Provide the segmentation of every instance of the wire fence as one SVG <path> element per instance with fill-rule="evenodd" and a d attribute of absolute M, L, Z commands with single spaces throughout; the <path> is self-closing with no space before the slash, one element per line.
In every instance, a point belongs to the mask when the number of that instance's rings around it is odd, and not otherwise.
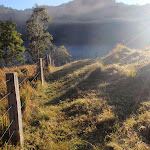
<path fill-rule="evenodd" d="M 40 61 L 37 62 L 32 65 L 37 65 L 37 66 L 32 72 L 28 72 L 30 71 L 25 69 L 20 73 L 26 73 L 25 77 L 23 78 L 25 79 L 20 79 L 20 83 L 19 81 L 18 85 L 21 90 L 20 97 L 22 97 L 25 93 L 29 87 L 32 87 L 32 91 L 35 88 L 38 82 L 37 78 L 38 78 L 40 74 L 40 69 L 38 68 L 42 68 L 40 66 Z M 6 149 L 12 139 L 16 131 L 17 130 L 14 130 L 10 132 L 10 129 L 14 122 L 14 119 L 12 119 L 11 121 L 10 119 L 10 124 L 6 126 L 5 125 L 5 129 L 4 131 L 0 137 L 0 141 L 2 141 L 6 135 L 7 137 L 5 141 L 2 142 L 7 144 L 5 144 Z M 7 109 L 3 114 L 0 119 L 1 122 L 4 118 L 6 116 L 8 117 L 9 112 L 13 109 L 14 106 L 12 105 L 7 108 Z M 22 115 L 24 115 L 25 109 L 26 99 L 22 102 L 21 107 L 22 111 Z M 11 92 L 8 93 L 0 99 L 0 102 L 4 100 L 9 96 L 10 96 Z M 0 85 L 1 85 L 9 83 L 10 79 L 5 81 L 4 81 L 0 83 Z M 26 83 L 28 82 L 28 84 L 26 84 L 26 85 L 24 89 L 24 84 Z M 44 59 L 46 58 L 45 56 Z M 45 70 L 44 67 L 43 69 Z M 34 81 L 34 85 L 33 83 Z"/>
<path fill-rule="evenodd" d="M 14 121 L 14 118 L 10 123 L 9 125 L 4 132 L 0 138 L 0 142 L 1 141 L 11 126 Z"/>
<path fill-rule="evenodd" d="M 25 74 L 24 77 L 25 75 L 24 79 L 19 78 L 21 79 L 20 80 L 18 84 L 19 89 L 21 89 L 21 92 L 20 97 L 23 96 L 29 87 L 32 87 L 32 90 L 35 89 L 39 79 L 39 77 L 41 73 L 39 68 L 41 68 L 40 60 L 35 63 L 31 65 L 36 65 L 35 69 L 31 72 L 29 72 L 29 70 L 25 68 L 22 72 L 21 70 L 21 74 Z M 2 114 L 1 113 L 0 123 L 0 128 L 3 126 L 3 129 L 1 129 L 3 132 L 4 133 L 0 133 L 0 143 L 2 143 L 4 144 L 0 146 L 4 146 L 6 149 L 9 144 L 16 131 L 17 130 L 14 130 L 10 132 L 10 129 L 11 127 L 14 123 L 15 118 L 9 121 L 10 123 L 8 124 L 10 125 L 4 124 L 4 122 L 3 121 L 6 116 L 7 119 L 10 120 L 8 118 L 8 115 L 10 112 L 14 107 L 14 105 L 10 105 L 12 106 L 7 107 L 6 111 Z M 11 92 L 7 92 L 7 94 L 1 94 L 0 97 L 1 97 L 0 102 L 7 99 L 12 93 Z M 8 89 L 7 84 L 12 80 L 10 79 L 5 81 L 3 79 L 1 83 L 0 82 L 0 86 L 5 85 Z M 26 99 L 25 99 L 21 106 L 21 110 L 25 105 L 26 103 Z M 46 57 L 46 56 L 42 58 L 42 62 Z M 5 67 L 5 70 L 6 68 L 8 73 L 9 71 L 9 69 Z M 17 69 L 19 68 L 14 66 L 12 67 L 15 67 Z M 22 75 L 18 74 L 19 77 Z M 25 111 L 21 113 L 23 114 Z M 4 140 L 5 135 L 6 137 Z M 25 84 L 25 89 L 24 87 Z M 0 88 L 1 90 L 1 86 Z M 3 124 L 2 126 L 1 125 L 2 124 Z M 3 95 L 5 96 L 2 96 Z"/>
<path fill-rule="evenodd" d="M 33 86 L 32 87 L 32 91 L 34 87 L 35 88 L 37 84 L 37 80 L 36 80 L 37 78 L 40 74 L 40 72 L 38 71 L 40 67 L 39 65 L 40 61 L 37 62 L 32 65 L 37 65 L 37 67 L 30 73 L 28 73 L 28 70 L 24 69 L 24 70 L 20 72 L 22 73 L 26 73 L 27 71 L 27 76 L 19 82 L 19 86 L 22 90 L 22 94 L 21 92 L 20 96 L 24 96 L 23 95 L 26 91 L 32 84 L 34 82 L 35 82 Z M 7 133 L 14 122 L 14 118 L 13 120 L 11 120 L 9 125 L 8 125 L 6 129 L 3 133 L 0 138 L 0 141 L 2 141 L 2 140 L 6 134 Z M 135 41 L 136 39 L 147 31 L 145 28 L 141 33 L 142 34 L 136 35 L 138 36 L 133 39 L 132 39 L 125 44 L 127 46 Z M 0 119 L 1 122 L 7 114 L 8 116 L 8 114 L 13 107 L 13 105 L 11 105 L 11 106 L 7 108 L 7 109 L 3 114 Z M 6 148 L 7 146 L 11 140 L 15 132 L 15 130 L 13 130 L 10 135 L 6 143 Z M 7 97 L 12 93 L 10 92 L 6 94 L 5 93 L 5 97 L 4 95 L 0 100 L 0 102 L 1 102 L 6 99 L 7 99 Z M 123 72 L 125 72 L 128 67 L 127 68 L 123 68 L 120 70 L 118 75 L 114 77 L 120 76 L 119 75 Z M 0 84 L 0 86 L 7 84 L 10 80 L 5 80 L 7 81 L 2 81 Z M 22 102 L 21 108 L 23 108 L 25 106 L 26 102 L 26 100 L 24 100 L 23 104 Z M 29 80 L 29 83 L 25 88 L 23 86 L 25 82 L 26 84 Z M 31 75 L 35 75 L 33 76 L 31 82 L 29 79 L 31 78 Z M 11 64 L 11 66 L 15 67 L 17 69 L 18 67 Z M 43 60 L 47 57 L 46 56 L 42 58 Z M 113 80 L 113 76 L 109 79 L 112 80 Z M 43 69 L 46 70 L 46 68 Z M 115 68 L 115 65 L 114 66 Z M 8 70 L 9 72 L 9 69 Z"/>
<path fill-rule="evenodd" d="M 3 84 L 5 84 L 11 80 L 6 80 L 8 81 L 3 81 L 0 85 L 1 86 Z"/>
<path fill-rule="evenodd" d="M 0 101 L 0 102 L 10 95 L 12 93 L 9 93 L 3 97 Z"/>

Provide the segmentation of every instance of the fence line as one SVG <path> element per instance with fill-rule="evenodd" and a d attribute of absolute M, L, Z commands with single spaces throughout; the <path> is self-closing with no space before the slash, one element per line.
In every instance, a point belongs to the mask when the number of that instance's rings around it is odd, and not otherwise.
<path fill-rule="evenodd" d="M 20 145 L 23 145 L 23 133 L 24 132 L 20 133 L 20 125 L 22 129 L 22 117 L 21 108 L 25 105 L 26 101 L 25 100 L 21 107 L 21 105 L 20 104 L 20 109 L 18 106 L 14 106 L 19 103 L 21 104 L 20 99 L 20 98 L 31 85 L 36 78 L 39 77 L 39 79 L 41 78 L 43 70 L 43 67 L 42 60 L 46 58 L 46 64 L 52 64 L 52 60 L 47 58 L 52 58 L 49 56 L 51 55 L 47 56 L 46 54 L 46 56 L 40 59 L 40 60 L 33 64 L 33 65 L 37 65 L 36 69 L 26 77 L 19 83 L 18 80 L 18 74 L 16 73 L 6 73 L 6 81 L 1 82 L 0 85 L 5 84 L 6 84 L 7 89 L 7 93 L 4 97 L 0 99 L 0 102 L 8 97 L 8 101 L 9 107 L 6 111 L 2 116 L 0 119 L 1 122 L 5 116 L 9 113 L 9 118 L 10 122 L 9 127 L 8 125 L 6 129 L 0 138 L 0 142 L 2 140 L 6 133 L 10 130 L 10 135 L 8 140 L 5 146 L 6 146 L 6 149 L 10 141 L 14 142 L 13 143 L 17 142 L 13 140 L 15 140 L 19 141 L 20 138 Z M 27 82 L 30 76 L 31 75 L 35 73 L 36 72 L 37 70 L 37 72 L 33 78 L 30 82 L 25 89 L 21 86 L 23 83 Z M 19 90 L 20 86 L 23 90 L 20 96 L 20 93 Z M 21 123 L 19 118 L 19 120 L 18 121 L 18 117 L 15 115 L 19 115 L 21 118 Z M 28 70 L 25 69 L 25 70 L 20 73 L 24 73 L 28 71 Z M 36 82 L 32 88 L 36 88 L 35 87 L 37 84 L 37 82 Z M 16 101 L 20 100 L 18 101 L 20 102 L 16 102 Z M 13 138 L 17 136 L 17 138 Z M 14 90 L 13 92 L 11 91 Z M 16 135 L 19 134 L 21 135 Z M 8 79 L 9 78 L 11 79 Z M 15 105 L 14 103 L 15 102 Z M 17 121 L 19 122 L 16 122 Z"/>

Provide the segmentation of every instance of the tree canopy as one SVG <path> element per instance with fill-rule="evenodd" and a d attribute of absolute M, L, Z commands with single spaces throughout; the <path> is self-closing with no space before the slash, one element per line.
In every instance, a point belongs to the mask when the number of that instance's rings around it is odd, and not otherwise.
<path fill-rule="evenodd" d="M 25 48 L 20 45 L 24 42 L 23 41 L 21 38 L 21 34 L 19 33 L 15 30 L 16 24 L 10 20 L 7 21 L 0 21 L 0 67 L 7 66 L 10 64 L 15 65 L 13 64 L 21 63 L 25 61 L 25 58 L 23 54 L 25 50 Z"/>
<path fill-rule="evenodd" d="M 67 63 L 69 61 L 71 61 L 71 57 L 72 57 L 67 51 L 66 47 L 63 45 L 61 46 L 53 52 L 53 56 L 55 63 L 55 65 L 59 66 L 57 65 L 63 65 Z"/>
<path fill-rule="evenodd" d="M 33 9 L 33 13 L 29 19 L 26 23 L 26 31 L 28 34 L 28 39 L 29 43 L 27 49 L 28 55 L 29 53 L 33 61 L 35 61 L 39 58 L 44 56 L 47 53 L 45 52 L 51 48 L 48 47 L 52 46 L 52 44 L 51 40 L 53 40 L 52 34 L 51 36 L 49 33 L 50 32 L 46 32 L 47 28 L 46 23 L 50 23 L 50 19 L 51 20 L 46 11 L 46 8 L 37 6 Z"/>

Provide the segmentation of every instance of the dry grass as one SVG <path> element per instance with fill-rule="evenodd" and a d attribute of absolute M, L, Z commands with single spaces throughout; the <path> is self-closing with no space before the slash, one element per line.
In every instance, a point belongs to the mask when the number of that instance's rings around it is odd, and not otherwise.
<path fill-rule="evenodd" d="M 108 65 L 118 63 L 120 65 L 131 65 L 129 64 L 133 65 L 133 64 L 137 66 L 144 64 L 148 62 L 149 62 L 150 56 L 150 50 L 148 49 L 143 50 L 139 50 L 131 49 L 123 45 L 119 44 L 118 44 L 114 50 L 104 57 L 103 56 L 102 60 L 105 65 Z"/>
<path fill-rule="evenodd" d="M 40 87 L 40 83 L 38 82 L 36 85 L 35 90 L 33 87 L 35 84 L 36 80 L 33 81 L 31 85 L 30 82 L 34 77 L 36 74 L 36 66 L 34 65 L 26 65 L 18 67 L 5 68 L 1 69 L 0 72 L 1 76 L 0 77 L 0 83 L 4 82 L 3 83 L 0 87 L 0 99 L 4 97 L 7 93 L 6 89 L 6 85 L 5 80 L 6 82 L 5 75 L 8 72 L 17 72 L 18 74 L 19 83 L 23 83 L 20 86 L 20 95 L 21 95 L 20 99 L 21 101 L 21 105 L 23 105 L 22 111 L 24 114 L 23 116 L 24 120 L 27 120 L 30 111 L 33 107 L 31 100 L 35 98 L 36 93 L 37 89 L 37 87 Z M 9 125 L 9 121 L 8 112 L 2 119 L 0 123 L 0 134 L 1 136 Z M 5 113 L 8 108 L 8 104 L 7 99 L 6 97 L 4 100 L 0 102 L 0 117 L 2 117 L 4 113 Z M 9 132 L 7 132 L 3 139 L 1 141 L 0 145 L 2 146 L 8 139 L 10 135 L 9 136 Z M 21 82 L 26 78 L 28 79 L 25 82 Z"/>
<path fill-rule="evenodd" d="M 111 134 L 109 138 L 111 138 L 111 142 L 108 143 L 107 146 L 110 147 L 114 148 L 116 150 L 120 148 L 121 149 L 126 149 L 143 150 L 148 150 L 150 149 L 149 145 L 150 135 L 149 137 L 150 125 L 149 127 L 150 121 L 149 122 L 150 117 L 150 113 L 146 110 L 145 110 L 142 108 L 146 106 L 145 105 L 144 103 L 143 106 L 138 110 L 140 110 L 139 114 L 135 115 L 133 115 L 124 122 L 122 126 L 118 127 L 118 129 L 115 133 Z M 146 103 L 146 104 L 150 104 L 148 103 L 150 102 Z"/>
<path fill-rule="evenodd" d="M 34 95 L 31 94 L 32 87 L 31 85 L 21 98 L 24 102 L 26 99 L 26 104 L 24 108 L 23 122 L 25 146 L 24 149 L 58 150 L 94 150 L 99 149 L 104 150 L 108 149 L 121 150 L 123 149 L 128 150 L 150 150 L 150 125 L 150 108 L 149 97 L 150 82 L 149 78 L 150 70 L 148 58 L 149 58 L 149 50 L 139 51 L 141 50 L 132 50 L 119 44 L 114 51 L 101 59 L 91 60 L 87 59 L 73 62 L 64 66 L 54 68 L 50 67 L 49 71 L 45 71 L 45 79 L 47 82 L 42 89 L 39 83 L 36 90 L 34 90 Z M 6 118 L 1 125 L 4 129 L 8 121 Z M 1 108 L 1 114 L 7 108 L 3 106 Z M 19 149 L 18 145 L 11 149 Z M 29 84 L 27 83 L 22 86 L 25 87 Z"/>

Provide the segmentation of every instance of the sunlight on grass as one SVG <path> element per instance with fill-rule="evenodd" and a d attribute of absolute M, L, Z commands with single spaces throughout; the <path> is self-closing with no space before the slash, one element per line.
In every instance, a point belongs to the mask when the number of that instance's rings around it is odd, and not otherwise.
<path fill-rule="evenodd" d="M 30 76 L 29 81 L 22 85 L 20 89 L 21 97 L 21 103 L 24 104 L 22 111 L 23 111 L 23 127 L 24 133 L 25 149 L 43 149 L 62 150 L 107 149 L 121 150 L 122 149 L 148 150 L 149 146 L 148 139 L 149 141 L 150 108 L 150 104 L 146 100 L 148 96 L 149 90 L 147 81 L 146 92 L 142 95 L 140 90 L 143 89 L 143 80 L 150 72 L 149 63 L 145 63 L 140 66 L 136 64 L 123 64 L 126 59 L 125 57 L 131 58 L 133 63 L 133 58 L 127 56 L 135 53 L 120 44 L 114 52 L 118 57 L 119 61 L 114 61 L 109 65 L 107 57 L 100 59 L 88 60 L 90 59 L 76 61 L 60 67 L 49 67 L 49 70 L 45 70 L 45 84 L 42 88 L 40 82 L 33 82 L 30 86 L 30 82 L 36 73 L 33 76 L 31 73 L 37 66 L 30 66 L 30 65 L 18 67 L 19 81 L 22 81 L 26 76 Z M 1 125 L 0 123 L 1 133 L 9 124 L 8 115 L 3 118 Z M 17 68 L 5 68 L 0 71 L 4 75 L 0 77 L 0 81 L 5 80 L 5 71 L 13 71 Z M 7 108 L 7 100 L 1 103 L 0 114 L 2 115 Z M 1 97 L 6 94 L 6 86 L 5 84 L 0 88 L 1 92 L 0 98 Z M 12 150 L 19 149 L 19 145 L 12 147 Z M 140 92 L 141 99 L 137 100 L 137 96 Z M 107 56 L 111 58 L 112 53 Z M 134 61 L 139 59 L 134 58 Z M 112 59 L 114 60 L 114 54 Z M 101 62 L 105 60 L 106 62 Z M 33 87 L 35 85 L 35 90 Z"/>

